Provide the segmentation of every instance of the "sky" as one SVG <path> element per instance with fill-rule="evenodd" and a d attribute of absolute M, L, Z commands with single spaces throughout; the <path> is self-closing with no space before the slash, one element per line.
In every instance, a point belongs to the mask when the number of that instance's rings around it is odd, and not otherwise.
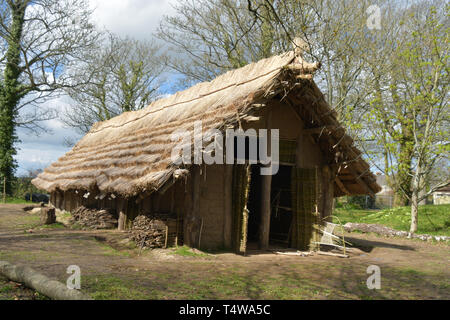
<path fill-rule="evenodd" d="M 160 19 L 165 15 L 173 14 L 174 11 L 171 5 L 176 1 L 172 0 L 90 0 L 91 8 L 95 8 L 93 20 L 100 28 L 104 28 L 122 36 L 128 36 L 143 40 L 151 39 L 159 24 Z M 71 149 L 63 145 L 66 137 L 78 139 L 82 137 L 72 129 L 67 128 L 57 119 L 42 123 L 51 132 L 37 135 L 21 128 L 18 129 L 18 135 L 21 142 L 17 144 L 18 151 L 16 157 L 18 164 L 16 175 L 26 175 L 29 170 L 43 169 L 49 165 Z M 59 113 L 67 107 L 70 101 L 67 97 L 59 97 L 46 102 L 47 107 L 54 107 Z"/>

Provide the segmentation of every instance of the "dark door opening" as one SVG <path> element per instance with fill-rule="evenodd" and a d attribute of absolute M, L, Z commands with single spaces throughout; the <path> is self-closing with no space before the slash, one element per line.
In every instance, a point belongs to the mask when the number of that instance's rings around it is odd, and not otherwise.
<path fill-rule="evenodd" d="M 272 177 L 271 190 L 271 215 L 269 239 L 270 245 L 280 247 L 289 247 L 289 242 L 290 230 L 292 219 L 291 188 L 291 173 L 292 167 L 281 165 L 279 169 L 278 173 Z M 248 219 L 247 246 L 248 249 L 257 249 L 258 247 L 260 222 L 261 218 L 261 184 L 260 165 L 251 165 L 251 174 L 250 187 L 247 205 L 249 213 Z"/>
<path fill-rule="evenodd" d="M 276 175 L 272 176 L 271 191 L 271 211 L 270 228 L 269 241 L 271 245 L 278 246 L 288 247 L 289 243 L 290 231 L 292 220 L 291 179 L 291 173 L 292 167 L 290 166 L 281 165 Z"/>

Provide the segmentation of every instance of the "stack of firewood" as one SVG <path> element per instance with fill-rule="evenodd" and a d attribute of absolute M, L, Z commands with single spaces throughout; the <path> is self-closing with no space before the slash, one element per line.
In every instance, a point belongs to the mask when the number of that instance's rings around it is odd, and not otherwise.
<path fill-rule="evenodd" d="M 111 211 L 103 209 L 102 210 L 92 209 L 87 208 L 82 205 L 74 210 L 71 214 L 72 216 L 71 223 L 75 223 L 83 228 L 90 229 L 112 229 L 117 227 L 118 222 L 114 215 Z"/>
<path fill-rule="evenodd" d="M 130 233 L 130 239 L 136 242 L 137 245 L 142 248 L 160 248 L 172 246 L 176 244 L 178 240 L 177 228 L 181 225 L 181 221 L 177 223 L 177 219 L 171 214 L 144 214 L 140 215 L 134 219 Z"/>
<path fill-rule="evenodd" d="M 137 245 L 141 247 L 152 248 L 161 248 L 165 246 L 166 232 L 166 225 L 163 220 L 153 216 L 141 215 L 134 219 L 130 234 L 130 238 L 135 241 Z"/>

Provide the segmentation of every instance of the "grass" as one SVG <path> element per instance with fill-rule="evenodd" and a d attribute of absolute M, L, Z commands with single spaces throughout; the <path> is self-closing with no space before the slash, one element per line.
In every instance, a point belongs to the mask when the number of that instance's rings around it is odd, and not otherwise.
<path fill-rule="evenodd" d="M 199 257 L 206 257 L 209 255 L 204 253 L 198 253 L 191 250 L 193 249 L 187 246 L 178 246 L 180 247 L 176 247 L 172 252 L 169 253 L 182 256 Z"/>
<path fill-rule="evenodd" d="M 410 207 L 399 207 L 390 209 L 378 210 L 350 209 L 346 208 L 336 208 L 334 213 L 340 220 L 344 224 L 348 222 L 375 224 L 379 224 L 387 226 L 397 230 L 409 231 L 410 225 Z M 446 204 L 444 205 L 428 205 L 420 206 L 419 211 L 418 234 L 427 234 L 445 236 L 450 236 L 450 204 Z"/>
<path fill-rule="evenodd" d="M 34 203 L 30 201 L 26 201 L 26 200 L 22 198 L 12 197 L 7 196 L 6 199 L 6 203 L 9 204 L 32 204 Z M 3 197 L 0 197 L 0 203 L 3 203 Z"/>
<path fill-rule="evenodd" d="M 88 293 L 94 300 L 120 300 L 124 299 L 131 300 L 138 300 L 155 298 L 140 287 L 135 285 L 132 281 L 128 281 L 113 275 L 84 275 L 81 281 L 82 291 Z"/>
<path fill-rule="evenodd" d="M 107 256 L 114 256 L 131 257 L 132 255 L 131 251 L 129 250 L 118 250 L 112 247 L 106 243 L 106 242 L 95 239 L 92 241 L 95 241 L 96 245 L 102 249 L 104 255 Z"/>

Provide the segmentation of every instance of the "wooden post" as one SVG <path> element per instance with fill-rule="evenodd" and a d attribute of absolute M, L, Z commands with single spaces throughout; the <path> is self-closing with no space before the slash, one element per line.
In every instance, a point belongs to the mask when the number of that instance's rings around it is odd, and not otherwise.
<path fill-rule="evenodd" d="M 271 187 L 272 175 L 265 175 L 261 177 L 261 184 L 262 182 L 261 189 L 261 215 L 259 235 L 259 248 L 262 250 L 267 250 L 269 246 L 270 221 L 271 209 Z"/>
<path fill-rule="evenodd" d="M 120 199 L 119 202 L 119 210 L 118 229 L 120 231 L 125 231 L 126 227 L 127 208 L 127 199 Z"/>
<path fill-rule="evenodd" d="M 271 209 L 271 189 L 272 175 L 261 175 L 261 208 L 259 232 L 259 250 L 268 250 L 269 246 L 270 223 Z M 266 125 L 267 129 L 272 129 L 272 111 L 269 109 L 266 120 Z M 267 150 L 272 154 L 271 138 L 271 134 L 269 130 L 267 137 Z"/>
<path fill-rule="evenodd" d="M 168 240 L 168 230 L 169 230 L 167 225 L 166 224 L 165 231 L 165 243 L 164 248 L 167 248 Z"/>

